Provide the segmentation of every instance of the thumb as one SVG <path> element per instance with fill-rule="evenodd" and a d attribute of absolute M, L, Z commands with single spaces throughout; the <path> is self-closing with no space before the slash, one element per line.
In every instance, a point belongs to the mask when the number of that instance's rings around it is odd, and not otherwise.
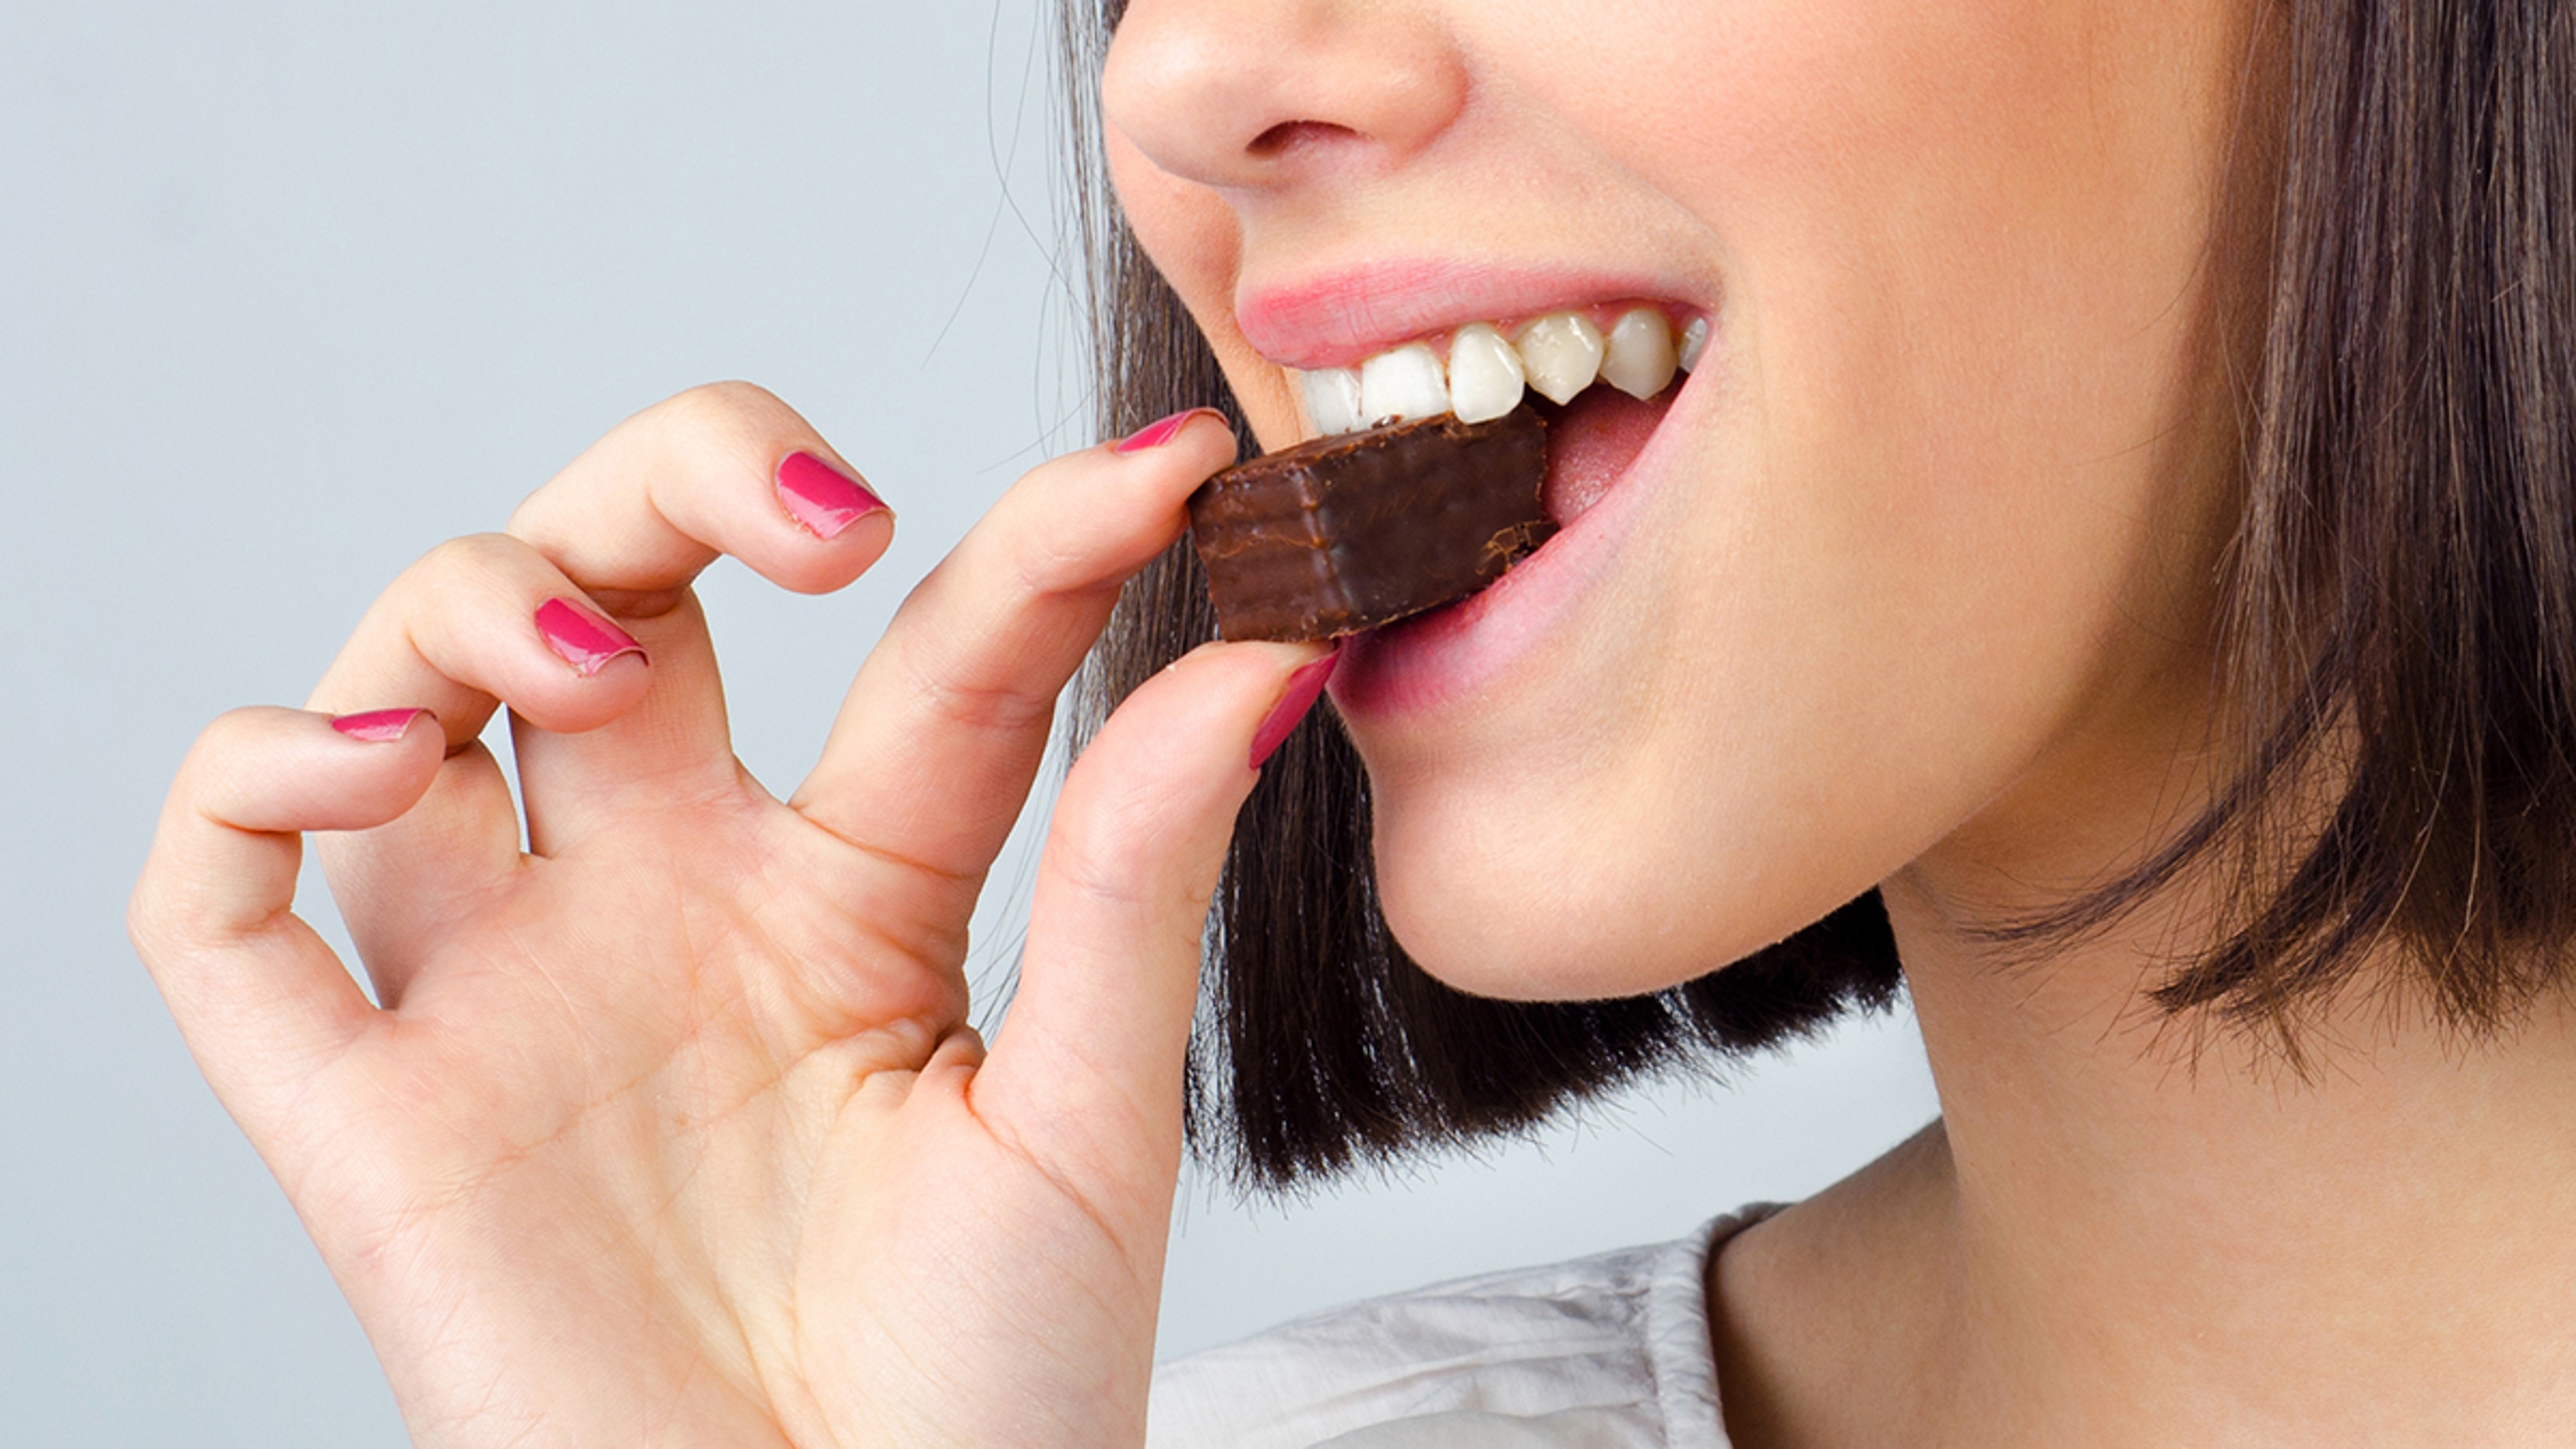
<path fill-rule="evenodd" d="M 1020 979 L 1006 1022 L 971 1090 L 978 1117 L 1096 1207 L 1127 1200 L 1141 1187 L 1145 1211 L 1164 1215 L 1180 1152 L 1183 1076 L 1209 905 L 1237 814 L 1257 777 L 1259 759 L 1320 695 L 1335 656 L 1316 644 L 1220 643 L 1201 647 L 1136 690 L 1113 714 L 1067 777 L 1040 861 Z"/>

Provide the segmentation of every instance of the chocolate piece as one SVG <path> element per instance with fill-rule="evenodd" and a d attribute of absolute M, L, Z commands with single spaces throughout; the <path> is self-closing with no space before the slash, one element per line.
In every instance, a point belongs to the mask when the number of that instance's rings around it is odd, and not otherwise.
<path fill-rule="evenodd" d="M 1189 499 L 1194 543 L 1206 567 L 1223 637 L 1230 639 L 1309 640 L 1360 631 L 1463 597 L 1487 585 L 1555 530 L 1540 500 L 1546 470 L 1545 423 L 1525 405 L 1500 419 L 1469 425 L 1449 414 L 1311 442 L 1251 460 L 1212 478 Z"/>

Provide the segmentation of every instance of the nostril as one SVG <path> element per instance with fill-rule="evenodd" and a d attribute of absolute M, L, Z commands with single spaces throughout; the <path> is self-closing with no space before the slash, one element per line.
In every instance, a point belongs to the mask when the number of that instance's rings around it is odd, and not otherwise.
<path fill-rule="evenodd" d="M 1247 147 L 1247 152 L 1256 158 L 1273 159 L 1305 147 L 1327 141 L 1356 137 L 1358 133 L 1349 127 L 1327 122 L 1308 120 L 1294 120 L 1273 125 L 1256 136 Z"/>
<path fill-rule="evenodd" d="M 1219 189 L 1279 187 L 1316 179 L 1307 172 L 1338 172 L 1346 158 L 1358 169 L 1401 162 L 1421 151 L 1462 113 L 1468 89 L 1467 68 L 1446 30 L 1443 5 L 1326 3 L 1322 0 L 1133 0 L 1101 65 L 1099 105 L 1106 127 L 1162 174 Z M 1078 0 L 1077 9 L 1106 1 Z"/>

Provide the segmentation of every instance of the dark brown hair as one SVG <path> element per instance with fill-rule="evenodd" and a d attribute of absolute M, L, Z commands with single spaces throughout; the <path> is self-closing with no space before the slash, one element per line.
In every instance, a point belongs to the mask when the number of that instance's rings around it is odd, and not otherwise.
<path fill-rule="evenodd" d="M 2221 578 L 2220 680 L 2233 769 L 2206 810 L 2133 872 L 2003 934 L 2039 944 L 2098 927 L 2203 863 L 2220 863 L 2234 887 L 2221 941 L 2156 988 L 2161 1006 L 2273 1032 L 2295 1052 L 2294 1023 L 2355 981 L 2373 947 L 2397 946 L 2397 976 L 2450 1024 L 2477 1032 L 2509 1024 L 2557 975 L 2576 914 L 2576 214 L 2576 5 L 2560 0 L 2284 0 L 2262 12 L 2232 185 L 2253 176 L 2249 314 L 2218 352 L 2237 405 L 2245 502 Z M 1706 1063 L 1816 1030 L 1850 1008 L 1888 1005 L 1900 987 L 1894 942 L 1874 894 L 1748 959 L 1648 998 L 1525 1004 L 1469 997 L 1428 977 L 1391 938 L 1374 894 L 1367 775 L 1328 711 L 1318 711 L 1267 768 L 1238 826 L 1212 917 L 1203 1017 L 1191 1065 L 1191 1135 L 1255 1181 L 1278 1184 L 1413 1147 L 1528 1126 L 1569 1102 L 1667 1064 Z M 1063 51 L 1073 113 L 1071 175 L 1104 437 L 1186 406 L 1214 403 L 1247 429 L 1206 344 L 1116 214 L 1097 157 L 1097 76 L 1124 0 L 1065 0 Z M 1183 546 L 1133 581 L 1080 686 L 1078 739 L 1138 682 L 1215 632 L 1198 565 Z"/>

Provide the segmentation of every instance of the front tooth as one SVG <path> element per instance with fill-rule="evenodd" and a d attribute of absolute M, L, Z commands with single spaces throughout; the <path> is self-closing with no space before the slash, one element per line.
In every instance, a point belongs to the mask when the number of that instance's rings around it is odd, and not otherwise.
<path fill-rule="evenodd" d="M 1449 392 L 1440 360 L 1426 344 L 1412 343 L 1366 359 L 1359 368 L 1362 421 L 1371 426 L 1385 422 L 1437 416 L 1450 410 Z"/>
<path fill-rule="evenodd" d="M 1710 335 L 1710 323 L 1704 315 L 1692 319 L 1683 330 L 1677 359 L 1678 365 L 1684 372 L 1694 370 L 1705 351 Z"/>
<path fill-rule="evenodd" d="M 1515 341 L 1530 386 L 1560 405 L 1567 402 L 1596 380 L 1605 351 L 1602 335 L 1590 320 L 1577 314 L 1562 313 L 1543 316 L 1522 329 Z"/>
<path fill-rule="evenodd" d="M 1638 400 L 1650 399 L 1669 385 L 1678 367 L 1670 325 L 1657 308 L 1632 308 L 1618 318 L 1608 336 L 1600 373 L 1601 379 Z"/>
<path fill-rule="evenodd" d="M 1474 423 L 1503 417 L 1519 405 L 1523 394 L 1525 373 L 1521 357 L 1493 326 L 1477 322 L 1459 330 L 1451 341 L 1448 366 L 1450 395 L 1455 413 L 1461 422 Z"/>
<path fill-rule="evenodd" d="M 1358 431 L 1363 425 L 1361 381 L 1357 369 L 1336 368 L 1305 372 L 1300 379 L 1309 418 L 1319 436 L 1332 436 Z"/>

